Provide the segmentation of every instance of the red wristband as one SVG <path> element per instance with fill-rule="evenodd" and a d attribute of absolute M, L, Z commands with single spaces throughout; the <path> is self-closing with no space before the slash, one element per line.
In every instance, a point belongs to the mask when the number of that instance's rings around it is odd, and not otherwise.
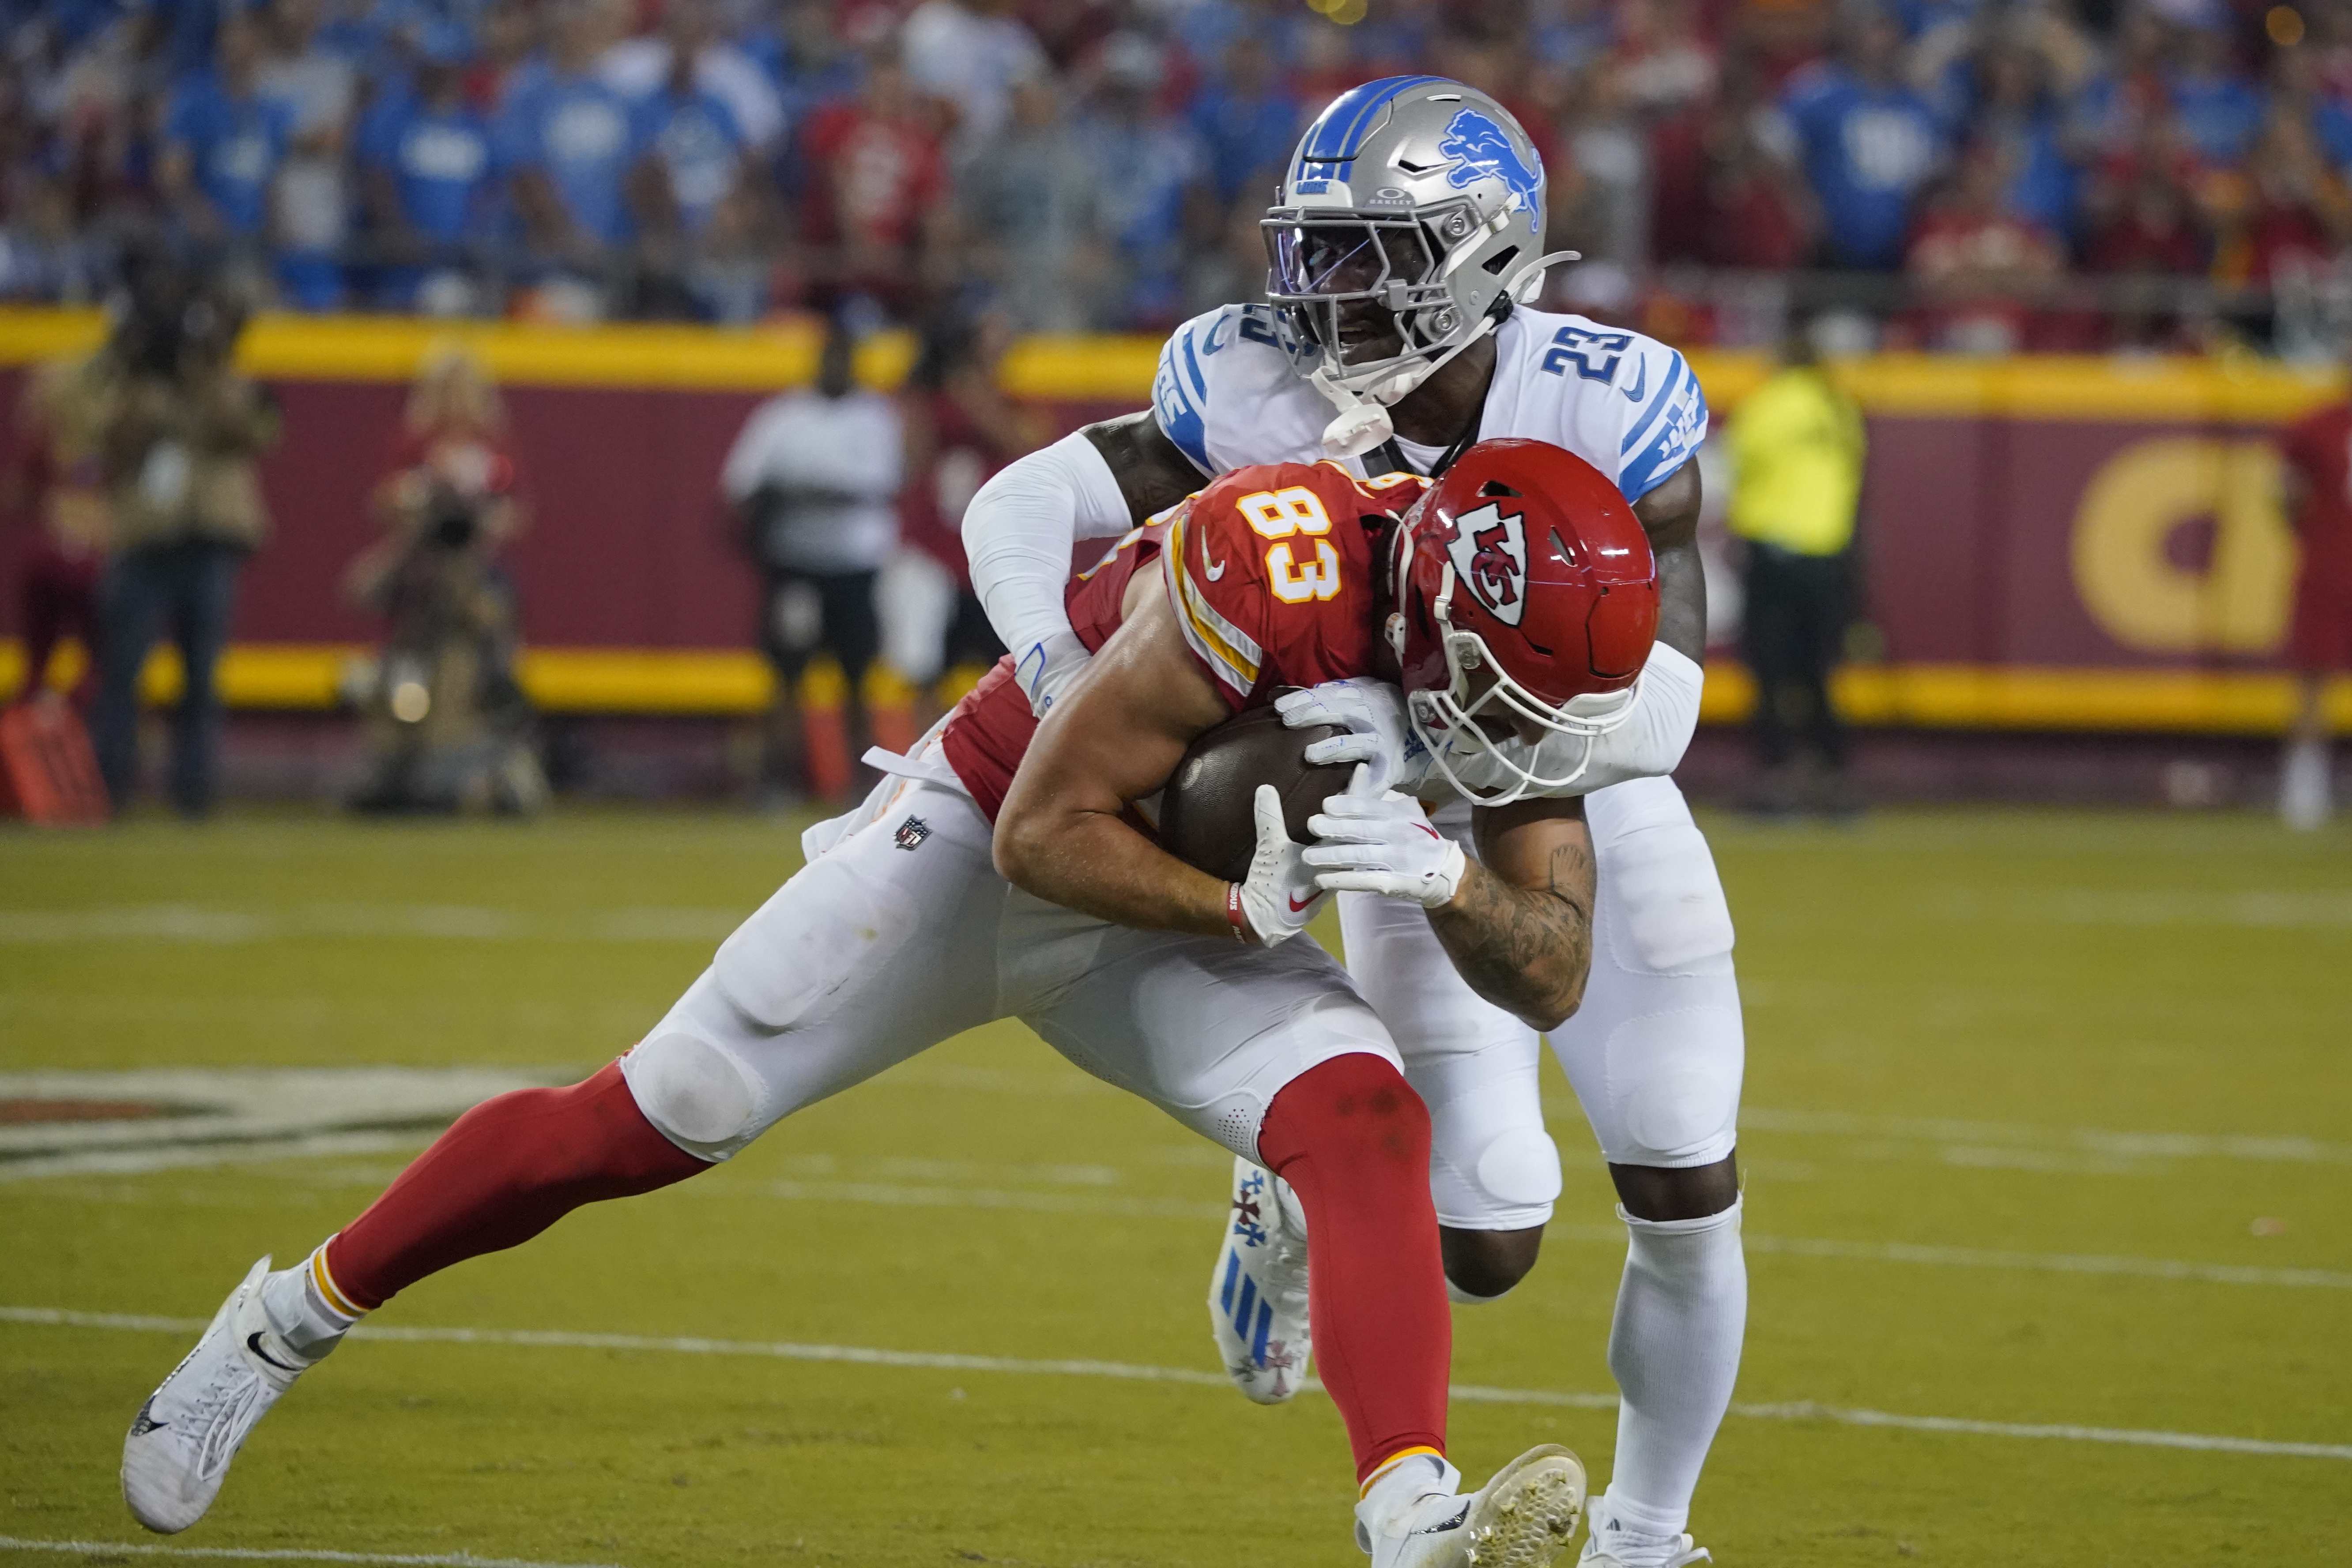
<path fill-rule="evenodd" d="M 1226 916 L 1235 941 L 1247 944 L 1252 942 L 1252 934 L 1244 910 L 1241 884 L 1229 882 L 1226 901 Z"/>

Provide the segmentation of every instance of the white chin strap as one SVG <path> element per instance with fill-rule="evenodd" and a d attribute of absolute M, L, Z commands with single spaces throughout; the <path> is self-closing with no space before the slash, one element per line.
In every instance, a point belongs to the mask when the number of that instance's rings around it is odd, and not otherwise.
<path fill-rule="evenodd" d="M 1391 439 L 1395 432 L 1388 408 L 1412 392 L 1462 352 L 1496 329 L 1499 320 L 1491 314 L 1482 318 L 1475 330 L 1437 356 L 1400 369 L 1359 392 L 1337 381 L 1328 362 L 1313 372 L 1308 380 L 1339 411 L 1322 434 L 1321 447 L 1328 458 L 1345 458 L 1361 456 Z M 1519 304 L 1530 303 L 1539 287 L 1542 274 L 1551 266 L 1581 258 L 1579 252 L 1564 251 L 1544 255 L 1516 268 L 1503 291 Z"/>

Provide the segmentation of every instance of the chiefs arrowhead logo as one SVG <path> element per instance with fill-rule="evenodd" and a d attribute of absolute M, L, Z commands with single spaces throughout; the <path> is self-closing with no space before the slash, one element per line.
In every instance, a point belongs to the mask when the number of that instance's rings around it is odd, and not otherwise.
<path fill-rule="evenodd" d="M 1490 502 L 1456 519 L 1446 546 L 1458 580 L 1468 587 L 1481 605 L 1506 626 L 1517 627 L 1525 615 L 1528 555 L 1523 517 L 1502 514 L 1496 502 Z"/>

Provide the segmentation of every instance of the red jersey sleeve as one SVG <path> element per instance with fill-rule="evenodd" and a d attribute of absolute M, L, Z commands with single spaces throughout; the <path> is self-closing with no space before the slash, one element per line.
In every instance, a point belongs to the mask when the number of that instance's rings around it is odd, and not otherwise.
<path fill-rule="evenodd" d="M 1163 557 L 1168 588 L 1185 642 L 1232 708 L 1240 709 L 1280 688 L 1369 672 L 1374 628 L 1372 548 L 1387 518 L 1419 496 L 1419 481 L 1359 481 L 1334 464 L 1260 466 L 1223 475 L 1193 499 L 1170 523 Z"/>

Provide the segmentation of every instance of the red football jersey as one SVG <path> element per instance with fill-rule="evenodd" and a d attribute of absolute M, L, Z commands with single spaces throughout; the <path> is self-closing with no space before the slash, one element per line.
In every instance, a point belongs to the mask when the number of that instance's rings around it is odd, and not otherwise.
<path fill-rule="evenodd" d="M 1188 647 L 1233 710 L 1270 703 L 1277 690 L 1371 673 L 1379 640 L 1373 555 L 1391 520 L 1421 496 L 1428 481 L 1408 473 L 1360 480 L 1333 463 L 1246 467 L 1221 477 L 1153 525 L 1129 532 L 1098 564 L 1072 581 L 1066 597 L 1074 629 L 1089 650 L 1099 648 L 1117 629 L 1127 588 L 1136 573 L 1158 564 Z M 1036 724 L 1008 654 L 956 709 L 941 739 L 947 761 L 992 822 Z"/>

